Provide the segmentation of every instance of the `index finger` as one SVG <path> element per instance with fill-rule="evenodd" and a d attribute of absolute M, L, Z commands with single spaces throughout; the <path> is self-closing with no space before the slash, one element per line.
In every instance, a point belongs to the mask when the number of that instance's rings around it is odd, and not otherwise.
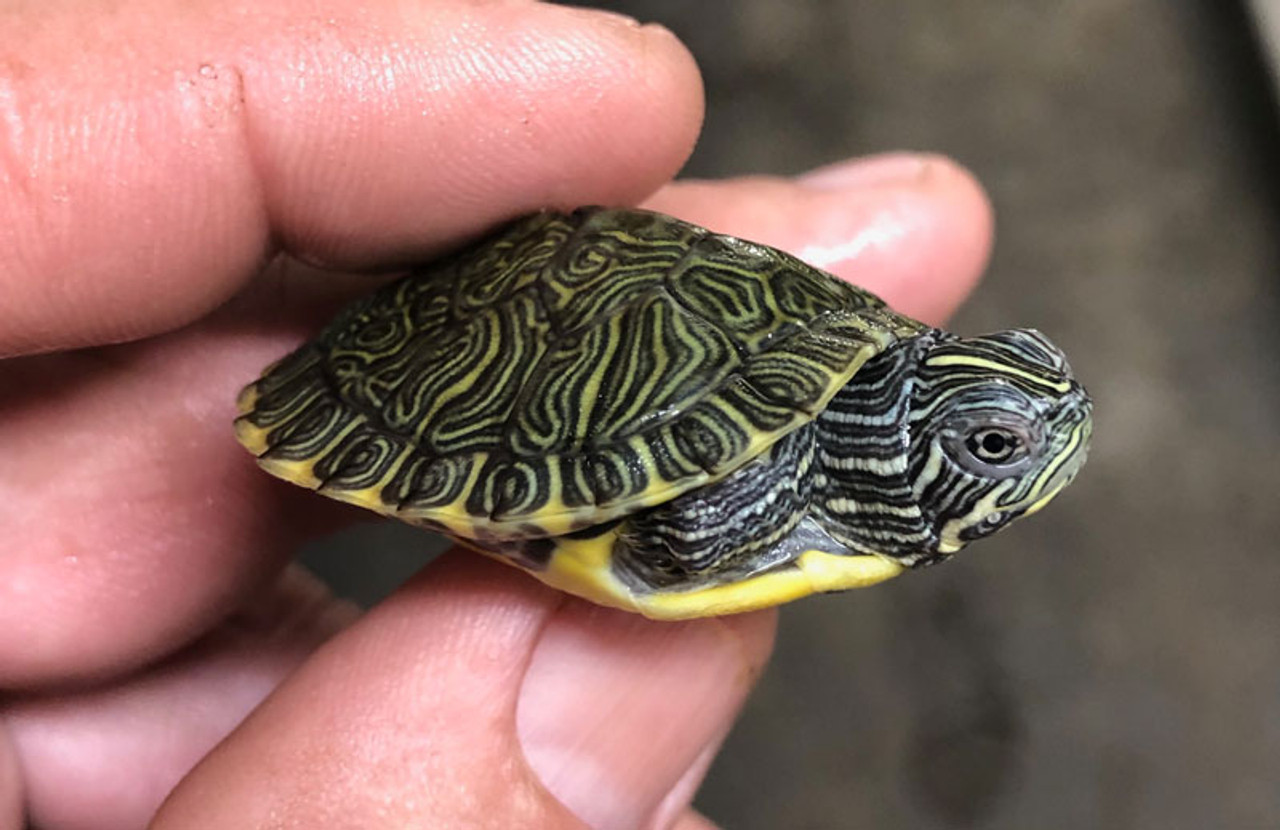
<path fill-rule="evenodd" d="M 277 245 L 310 260 L 349 268 L 417 255 L 511 215 L 543 207 L 635 202 L 673 175 L 692 147 L 701 118 L 701 87 L 696 67 L 683 47 L 666 31 L 600 12 L 526 3 L 356 3 L 343 0 L 286 0 L 272 4 L 185 3 L 178 0 L 128 0 L 122 3 L 21 4 L 0 13 L 0 355 L 1 356 L 132 339 L 170 329 L 196 319 L 235 293 Z"/>

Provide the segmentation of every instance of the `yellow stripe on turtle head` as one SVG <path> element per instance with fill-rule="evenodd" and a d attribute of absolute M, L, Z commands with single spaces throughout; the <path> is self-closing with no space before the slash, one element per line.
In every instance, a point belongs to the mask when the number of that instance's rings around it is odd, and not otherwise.
<path fill-rule="evenodd" d="M 1068 392 L 1072 384 L 1066 380 L 1056 381 L 1011 365 L 1007 363 L 970 355 L 952 354 L 942 354 L 927 358 L 925 362 L 930 366 L 955 367 L 955 366 L 981 369 L 1018 378 L 1028 383 L 1049 389 L 1060 394 Z"/>

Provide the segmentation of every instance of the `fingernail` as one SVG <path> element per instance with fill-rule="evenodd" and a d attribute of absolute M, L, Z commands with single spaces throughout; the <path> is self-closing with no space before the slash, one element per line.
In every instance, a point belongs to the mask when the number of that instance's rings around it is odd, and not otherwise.
<path fill-rule="evenodd" d="M 824 166 L 798 176 L 794 180 L 807 187 L 823 190 L 862 188 L 909 183 L 920 180 L 925 174 L 932 157 L 926 154 L 897 152 L 843 161 Z"/>
<path fill-rule="evenodd" d="M 656 809 L 650 821 L 652 827 L 659 828 L 674 827 L 678 818 L 687 813 L 689 806 L 701 785 L 727 736 L 727 731 L 707 745 Z"/>
<path fill-rule="evenodd" d="M 520 694 L 517 725 L 525 757 L 549 791 L 593 829 L 622 830 L 647 826 L 657 811 L 668 804 L 673 791 L 729 728 L 766 658 L 771 641 L 772 615 L 746 615 L 739 618 L 659 624 L 633 615 L 574 602 L 564 608 L 550 624 L 536 648 Z"/>

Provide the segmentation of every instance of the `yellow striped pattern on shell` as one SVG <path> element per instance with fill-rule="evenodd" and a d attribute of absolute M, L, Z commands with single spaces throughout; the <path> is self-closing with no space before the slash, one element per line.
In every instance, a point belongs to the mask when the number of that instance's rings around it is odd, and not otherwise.
<path fill-rule="evenodd" d="M 864 361 L 898 338 L 919 332 L 921 324 L 893 313 L 878 299 L 775 249 L 720 235 L 662 215 L 636 210 L 584 209 L 569 215 L 542 212 L 519 221 L 451 257 L 423 268 L 345 310 L 320 336 L 273 366 L 241 395 L 237 435 L 268 471 L 338 499 L 474 540 L 555 536 L 631 513 L 728 475 L 790 431 L 814 418 Z"/>

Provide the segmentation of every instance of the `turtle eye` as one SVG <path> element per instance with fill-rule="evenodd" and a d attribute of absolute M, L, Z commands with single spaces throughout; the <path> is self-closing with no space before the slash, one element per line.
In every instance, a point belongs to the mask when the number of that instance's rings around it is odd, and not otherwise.
<path fill-rule="evenodd" d="M 1001 428 L 983 428 L 970 433 L 966 439 L 965 446 L 969 453 L 976 459 L 984 463 L 994 465 L 1003 465 L 1019 459 L 1025 454 L 1025 446 L 1019 435 L 1010 430 Z"/>
<path fill-rule="evenodd" d="M 1020 475 L 1032 466 L 1045 444 L 1043 422 L 1016 412 L 1005 410 L 977 410 L 969 409 L 954 415 L 941 431 L 941 443 L 946 454 L 963 472 L 988 479 L 1002 479 Z"/>

